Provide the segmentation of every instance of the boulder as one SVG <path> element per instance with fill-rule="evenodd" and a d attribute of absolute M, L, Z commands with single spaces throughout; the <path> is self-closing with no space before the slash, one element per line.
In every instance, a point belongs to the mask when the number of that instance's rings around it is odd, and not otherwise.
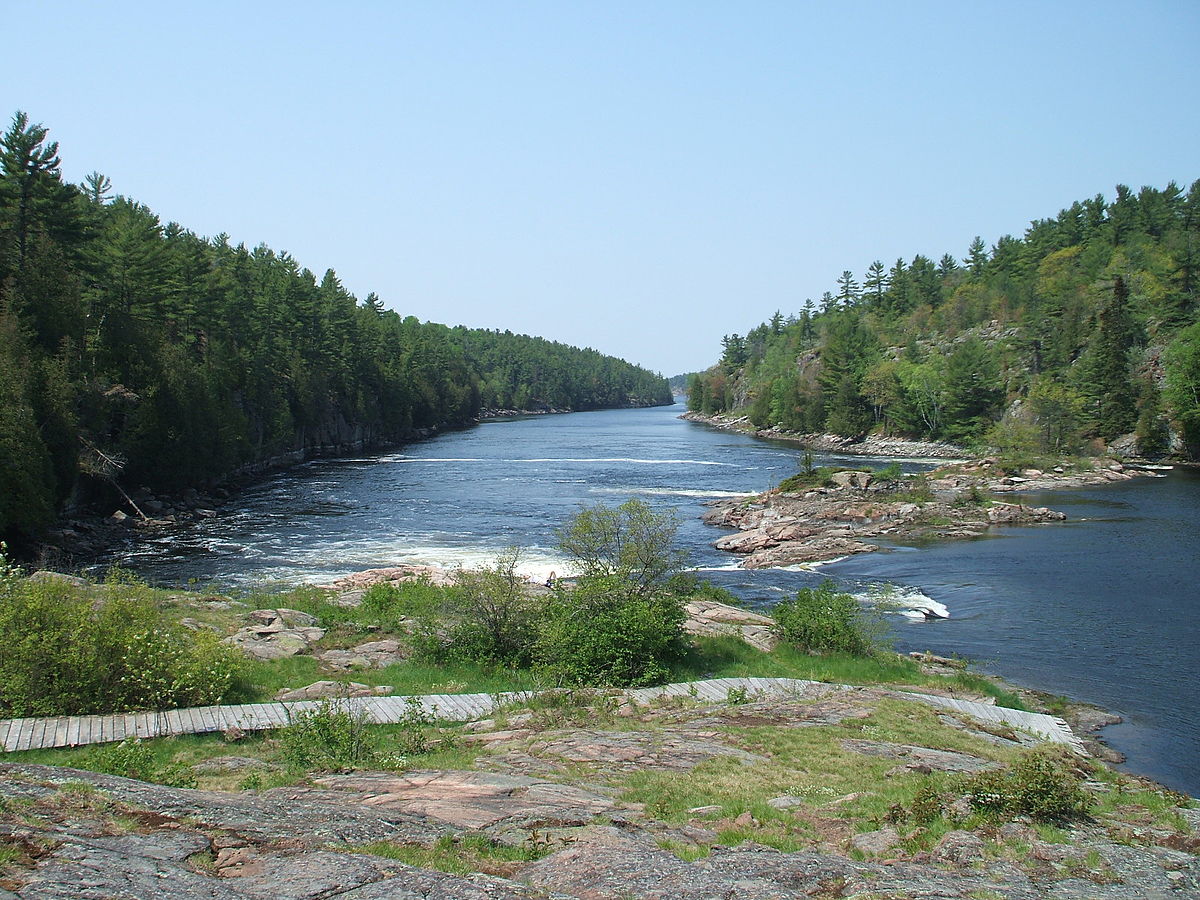
<path fill-rule="evenodd" d="M 90 586 L 86 580 L 80 577 L 47 570 L 40 570 L 30 575 L 28 580 L 32 582 L 51 583 L 78 588 L 86 588 Z"/>
<path fill-rule="evenodd" d="M 248 624 L 224 640 L 254 658 L 265 660 L 278 659 L 303 653 L 310 649 L 312 644 L 321 639 L 325 633 L 324 629 L 317 627 L 315 617 L 301 611 L 284 608 L 255 610 L 247 615 Z"/>
<path fill-rule="evenodd" d="M 688 633 L 696 636 L 735 635 L 755 648 L 768 652 L 776 645 L 777 639 L 772 630 L 773 619 L 757 613 L 709 600 L 691 600 L 684 607 L 687 617 L 684 627 Z"/>
<path fill-rule="evenodd" d="M 854 471 L 843 471 L 833 473 L 830 478 L 834 485 L 839 488 L 864 489 L 868 488 L 872 480 L 872 476 L 870 473 Z"/>
<path fill-rule="evenodd" d="M 339 670 L 382 668 L 408 658 L 411 653 L 411 648 L 395 639 L 386 639 L 361 644 L 349 649 L 331 649 L 318 654 L 318 658 L 328 667 Z"/>
<path fill-rule="evenodd" d="M 720 538 L 715 544 L 716 549 L 729 552 L 742 553 L 750 553 L 775 546 L 780 542 L 771 536 L 767 529 L 760 528 L 731 535 Z"/>
<path fill-rule="evenodd" d="M 983 859 L 985 845 L 981 838 L 971 832 L 959 830 L 955 830 L 946 833 L 937 843 L 931 852 L 931 856 L 936 860 L 961 864 L 971 864 Z"/>
<path fill-rule="evenodd" d="M 852 837 L 850 842 L 852 847 L 869 856 L 882 855 L 901 843 L 901 838 L 894 828 L 887 826 L 878 830 L 857 834 Z"/>

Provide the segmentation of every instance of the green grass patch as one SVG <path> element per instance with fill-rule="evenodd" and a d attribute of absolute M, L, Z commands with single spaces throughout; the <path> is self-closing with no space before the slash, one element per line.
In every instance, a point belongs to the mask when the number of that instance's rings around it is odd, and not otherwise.
<path fill-rule="evenodd" d="M 349 847 L 350 852 L 365 853 L 401 862 L 410 865 L 460 875 L 479 873 L 502 876 L 510 875 L 521 865 L 541 858 L 549 852 L 549 845 L 528 843 L 516 846 L 504 845 L 477 834 L 465 834 L 457 836 L 445 835 L 431 847 L 383 841 Z"/>
<path fill-rule="evenodd" d="M 910 774 L 886 775 L 898 765 L 896 759 L 865 756 L 842 746 L 842 741 L 854 738 L 964 752 L 1002 762 L 1014 758 L 1013 751 L 1001 748 L 940 722 L 936 711 L 895 700 L 877 701 L 869 718 L 850 719 L 838 725 L 802 727 L 759 726 L 726 728 L 728 739 L 741 748 L 765 758 L 749 766 L 732 757 L 713 758 L 687 771 L 645 770 L 625 778 L 623 800 L 645 804 L 648 815 L 679 825 L 694 817 L 688 810 L 715 805 L 719 809 L 703 816 L 706 824 L 718 830 L 721 844 L 735 844 L 748 839 L 787 851 L 812 844 L 816 837 L 813 827 L 791 810 L 775 810 L 767 801 L 780 795 L 803 798 L 803 807 L 824 818 L 852 820 L 865 831 L 886 820 L 893 807 L 909 808 L 929 779 L 948 780 L 950 776 Z M 933 841 L 952 826 L 948 823 L 930 822 Z M 756 821 L 749 825 L 736 825 L 732 821 L 746 812 Z"/>

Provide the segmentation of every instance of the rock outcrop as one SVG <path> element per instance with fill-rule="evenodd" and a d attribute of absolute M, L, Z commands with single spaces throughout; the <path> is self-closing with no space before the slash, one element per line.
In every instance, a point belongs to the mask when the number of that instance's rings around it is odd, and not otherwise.
<path fill-rule="evenodd" d="M 768 652 L 778 643 L 772 629 L 774 620 L 766 616 L 711 600 L 693 599 L 685 604 L 686 620 L 684 626 L 687 633 L 698 636 L 733 635 L 758 649 Z"/>
<path fill-rule="evenodd" d="M 299 900 L 413 898 L 464 900 L 619 900 L 623 898 L 768 900 L 799 897 L 1078 898 L 1109 897 L 1125 900 L 1193 896 L 1200 890 L 1200 811 L 1177 807 L 1169 817 L 1082 822 L 1066 827 L 1067 843 L 1050 843 L 1022 822 L 954 828 L 914 851 L 922 829 L 852 812 L 873 790 L 935 771 L 970 774 L 996 764 L 985 757 L 991 745 L 929 722 L 920 745 L 872 737 L 903 696 L 894 691 L 821 685 L 798 695 L 720 702 L 674 697 L 615 717 L 607 708 L 532 708 L 475 724 L 461 740 L 480 754 L 471 770 L 354 771 L 317 775 L 295 786 L 233 792 L 175 788 L 96 773 L 37 765 L 0 765 L 0 899 L 25 900 L 177 897 L 181 900 Z M 279 771 L 253 757 L 218 756 L 192 770 L 223 785 L 245 771 L 277 777 Z M 683 809 L 672 786 L 686 782 L 706 803 Z M 879 781 L 847 779 L 829 764 L 833 752 L 843 770 L 878 773 Z M 630 795 L 630 785 L 664 785 L 657 801 Z M 801 848 L 782 851 L 763 844 L 783 837 Z M 751 805 L 741 791 L 757 791 L 762 805 Z M 947 748 L 970 739 L 971 753 Z M 786 763 L 778 753 L 801 754 Z"/>
<path fill-rule="evenodd" d="M 779 567 L 823 561 L 877 550 L 872 538 L 973 537 L 997 525 L 1028 525 L 1063 521 L 1067 516 L 1055 510 L 987 498 L 977 492 L 982 479 L 969 475 L 945 474 L 922 486 L 920 492 L 906 482 L 883 484 L 862 472 L 835 472 L 829 486 L 813 486 L 801 492 L 769 491 L 756 497 L 734 498 L 712 502 L 702 520 L 708 524 L 738 529 L 737 533 L 720 537 L 715 543 L 716 549 L 746 555 L 740 565 L 745 568 Z"/>
<path fill-rule="evenodd" d="M 316 618 L 299 610 L 280 608 L 254 610 L 247 615 L 247 624 L 225 640 L 250 657 L 263 660 L 278 659 L 306 652 L 325 635 L 325 630 L 318 626 Z"/>

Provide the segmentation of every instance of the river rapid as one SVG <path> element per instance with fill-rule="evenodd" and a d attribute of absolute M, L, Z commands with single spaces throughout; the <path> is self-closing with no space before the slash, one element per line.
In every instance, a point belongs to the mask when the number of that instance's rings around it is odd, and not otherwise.
<path fill-rule="evenodd" d="M 523 569 L 533 578 L 570 571 L 555 547 L 554 529 L 583 504 L 620 503 L 635 497 L 657 508 L 674 508 L 680 519 L 679 539 L 701 574 L 759 608 L 827 577 L 863 599 L 882 594 L 910 609 L 929 607 L 949 615 L 933 621 L 914 613 L 890 615 L 896 649 L 963 655 L 1013 682 L 1071 696 L 1116 711 L 1127 721 L 1104 731 L 1105 740 L 1129 757 L 1128 768 L 1193 795 L 1200 795 L 1200 723 L 1193 682 L 1200 673 L 1200 473 L 1182 468 L 1117 485 L 1022 495 L 1026 503 L 1060 508 L 1070 516 L 1067 524 L 1002 530 L 982 538 L 909 546 L 887 545 L 884 551 L 808 568 L 748 571 L 710 545 L 724 532 L 699 522 L 706 500 L 768 489 L 798 469 L 803 451 L 794 444 L 758 439 L 681 421 L 679 406 L 494 420 L 376 456 L 315 462 L 287 471 L 244 491 L 210 518 L 116 548 L 109 560 L 159 584 L 209 584 L 220 590 L 243 589 L 271 582 L 326 581 L 361 569 L 409 563 L 450 567 L 487 564 L 509 546 L 521 547 Z M 817 454 L 818 464 L 883 462 Z M 932 468 L 935 460 L 902 460 L 908 472 Z"/>

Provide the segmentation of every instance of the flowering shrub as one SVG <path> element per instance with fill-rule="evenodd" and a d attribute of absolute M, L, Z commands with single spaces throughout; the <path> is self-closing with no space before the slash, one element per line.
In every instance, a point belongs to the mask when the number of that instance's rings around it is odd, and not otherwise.
<path fill-rule="evenodd" d="M 38 581 L 5 575 L 0 584 L 0 716 L 64 715 L 172 708 L 230 701 L 241 689 L 242 658 L 232 647 L 222 644 L 214 633 L 191 631 L 168 621 L 136 585 L 116 584 L 100 587 L 81 587 L 55 579 Z"/>

